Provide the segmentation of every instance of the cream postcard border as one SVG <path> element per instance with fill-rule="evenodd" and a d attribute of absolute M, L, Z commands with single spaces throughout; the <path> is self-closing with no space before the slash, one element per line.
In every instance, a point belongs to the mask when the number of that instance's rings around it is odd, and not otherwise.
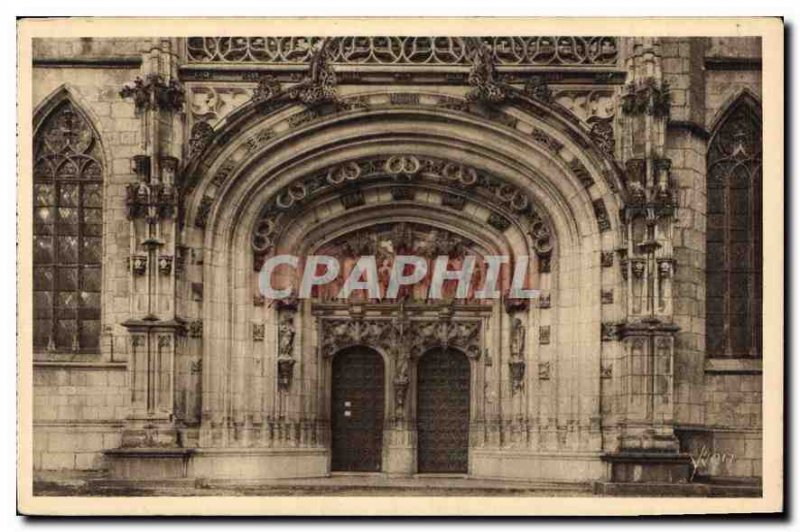
<path fill-rule="evenodd" d="M 783 509 L 783 436 L 784 210 L 784 121 L 783 22 L 778 18 L 477 18 L 180 18 L 126 18 L 25 19 L 18 23 L 18 354 L 18 511 L 31 515 L 471 515 L 636 515 L 770 512 Z M 32 317 L 31 157 L 32 149 L 32 39 L 38 37 L 110 37 L 269 34 L 351 35 L 356 34 L 450 35 L 547 34 L 640 36 L 762 36 L 762 54 L 764 171 L 763 190 L 763 227 L 771 230 L 764 232 L 763 293 L 763 497 L 754 499 L 707 498 L 513 497 L 396 497 L 283 497 L 44 497 L 32 495 L 32 342 L 30 325 Z"/>

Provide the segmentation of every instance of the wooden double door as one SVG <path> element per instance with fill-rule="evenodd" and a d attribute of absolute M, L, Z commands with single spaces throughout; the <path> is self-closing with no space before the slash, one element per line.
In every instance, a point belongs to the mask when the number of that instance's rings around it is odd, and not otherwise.
<path fill-rule="evenodd" d="M 434 349 L 422 356 L 417 367 L 417 464 L 419 473 L 467 473 L 468 468 L 469 427 L 470 413 L 470 368 L 468 359 L 459 351 L 448 349 Z"/>
<path fill-rule="evenodd" d="M 460 351 L 449 349 L 435 349 L 426 353 L 419 361 L 417 368 L 416 404 L 418 473 L 466 473 L 468 466 L 470 399 L 470 372 L 469 361 Z M 358 347 L 343 351 L 334 357 L 332 375 L 331 427 L 332 431 L 332 471 L 378 472 L 382 469 L 384 410 L 386 403 L 385 369 L 382 357 L 374 350 L 364 347 Z"/>

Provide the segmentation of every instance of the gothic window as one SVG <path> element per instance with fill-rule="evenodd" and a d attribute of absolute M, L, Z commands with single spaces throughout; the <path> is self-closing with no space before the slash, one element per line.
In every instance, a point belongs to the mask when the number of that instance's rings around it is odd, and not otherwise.
<path fill-rule="evenodd" d="M 33 236 L 34 349 L 63 352 L 97 352 L 99 347 L 102 252 L 102 187 L 103 171 L 98 140 L 92 128 L 70 102 L 66 101 L 52 111 L 38 129 L 34 141 L 33 197 L 34 219 Z"/>
<path fill-rule="evenodd" d="M 740 98 L 721 121 L 710 143 L 707 159 L 707 202 L 706 338 L 708 355 L 716 357 L 761 357 L 762 251 L 761 195 L 762 191 L 762 129 L 759 108 L 751 98 Z"/>

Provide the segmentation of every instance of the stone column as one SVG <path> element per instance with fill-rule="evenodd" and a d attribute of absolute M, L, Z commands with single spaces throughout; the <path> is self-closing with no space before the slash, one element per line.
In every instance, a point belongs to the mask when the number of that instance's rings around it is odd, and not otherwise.
<path fill-rule="evenodd" d="M 132 356 L 129 365 L 131 389 L 131 410 L 122 438 L 122 447 L 159 447 L 179 445 L 175 411 L 175 367 L 184 345 L 184 323 L 176 316 L 175 293 L 178 193 L 179 187 L 178 160 L 174 155 L 180 151 L 180 114 L 183 104 L 183 92 L 177 81 L 177 69 L 173 39 L 157 39 L 152 44 L 152 49 L 144 54 L 141 75 L 121 89 L 120 97 L 131 100 L 142 127 L 141 153 L 133 157 L 132 164 L 138 179 L 126 187 L 126 201 L 131 232 L 129 265 L 131 289 L 131 317 L 122 324 L 129 330 Z"/>
<path fill-rule="evenodd" d="M 615 376 L 618 391 L 617 449 L 606 457 L 611 465 L 611 480 L 617 482 L 682 482 L 689 478 L 689 458 L 680 454 L 673 423 L 673 376 L 674 336 L 680 328 L 674 325 L 671 287 L 673 269 L 672 234 L 675 221 L 676 193 L 671 173 L 671 161 L 665 157 L 666 129 L 670 111 L 670 87 L 662 80 L 661 41 L 656 38 L 635 38 L 627 41 L 627 64 L 629 79 L 621 99 L 623 134 L 622 155 L 626 171 L 627 203 L 623 212 L 623 245 L 619 251 L 626 298 L 626 318 L 620 323 L 602 325 L 603 340 L 620 340 L 620 369 Z"/>

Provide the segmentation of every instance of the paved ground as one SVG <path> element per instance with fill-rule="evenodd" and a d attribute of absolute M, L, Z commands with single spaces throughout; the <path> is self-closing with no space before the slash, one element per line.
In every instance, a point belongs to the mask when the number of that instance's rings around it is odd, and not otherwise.
<path fill-rule="evenodd" d="M 260 483 L 228 485 L 217 482 L 213 484 L 190 481 L 128 482 L 111 481 L 101 477 L 75 477 L 71 478 L 41 477 L 34 482 L 34 494 L 41 496 L 266 496 L 308 495 L 313 496 L 504 496 L 515 495 L 565 497 L 592 495 L 591 486 L 503 481 L 479 480 L 455 477 L 416 477 L 400 479 L 374 475 L 337 476 L 328 478 L 283 480 Z"/>
<path fill-rule="evenodd" d="M 416 476 L 408 478 L 392 478 L 381 475 L 336 474 L 327 478 L 281 480 L 265 482 L 242 483 L 209 482 L 190 480 L 156 481 L 122 481 L 106 479 L 102 474 L 89 475 L 39 475 L 34 481 L 34 494 L 38 496 L 91 496 L 102 497 L 125 496 L 421 496 L 518 496 L 541 497 L 583 497 L 595 495 L 590 484 L 536 483 L 518 481 L 474 479 L 455 476 Z M 756 486 L 709 484 L 643 484 L 637 485 L 607 483 L 601 486 L 608 496 L 737 497 L 760 497 L 760 488 Z"/>

